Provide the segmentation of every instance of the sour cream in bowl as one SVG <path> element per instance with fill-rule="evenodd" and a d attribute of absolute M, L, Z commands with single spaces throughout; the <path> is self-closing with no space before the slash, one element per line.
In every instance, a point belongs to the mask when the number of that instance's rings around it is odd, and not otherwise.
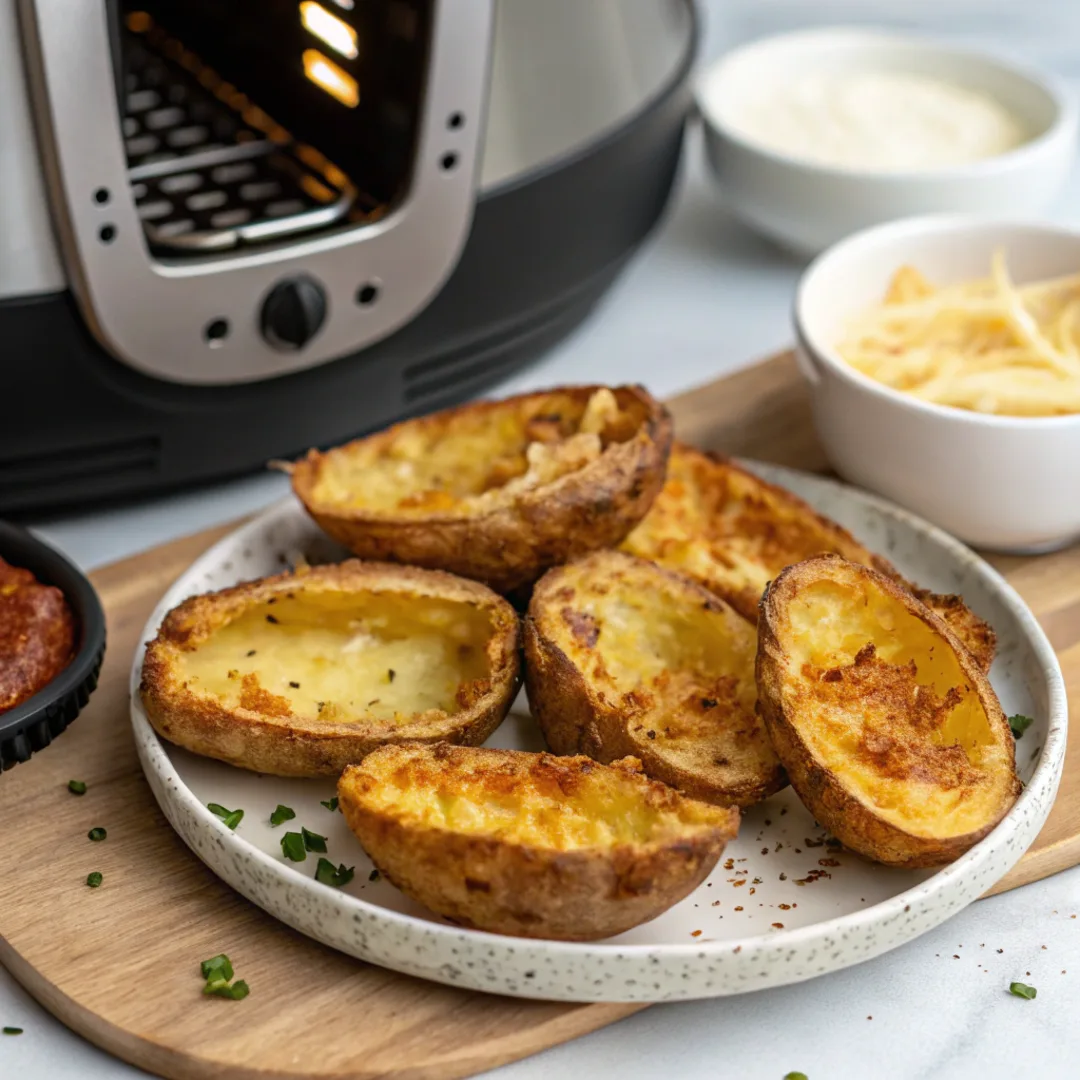
<path fill-rule="evenodd" d="M 814 254 L 856 230 L 900 217 L 939 212 L 1007 214 L 1014 219 L 1038 215 L 1060 191 L 1072 165 L 1076 149 L 1077 109 L 1071 97 L 1051 78 L 987 54 L 926 39 L 885 32 L 835 29 L 793 33 L 761 40 L 731 52 L 704 72 L 697 89 L 709 163 L 733 212 L 764 235 L 801 254 Z"/>

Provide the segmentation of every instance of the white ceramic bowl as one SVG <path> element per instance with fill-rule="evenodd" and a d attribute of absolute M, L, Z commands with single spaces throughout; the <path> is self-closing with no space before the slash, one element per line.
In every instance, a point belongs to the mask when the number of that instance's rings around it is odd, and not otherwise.
<path fill-rule="evenodd" d="M 998 248 L 1005 250 L 1011 275 L 1019 283 L 1080 271 L 1080 232 L 1048 224 L 1006 223 L 951 215 L 910 219 L 867 230 L 835 246 L 809 266 L 798 287 L 794 315 L 799 364 L 810 384 L 814 417 L 819 437 L 835 470 L 853 483 L 880 492 L 975 546 L 996 550 L 1026 552 L 1054 549 L 1080 537 L 1080 415 L 1039 418 L 995 416 L 927 403 L 876 382 L 845 363 L 834 349 L 849 318 L 881 300 L 892 274 L 904 263 L 916 267 L 936 284 L 987 277 L 991 258 Z"/>
<path fill-rule="evenodd" d="M 824 29 L 786 34 L 761 40 L 732 51 L 704 72 L 698 84 L 698 104 L 704 124 L 708 160 L 734 213 L 758 231 L 800 254 L 815 254 L 854 231 L 905 216 L 957 212 L 1024 218 L 1044 210 L 1059 192 L 1073 163 L 1077 134 L 1077 109 L 1072 97 L 1054 79 L 991 55 L 929 39 L 892 33 L 849 29 Z M 737 110 L 764 87 L 821 71 L 880 71 L 933 76 L 990 96 L 1018 116 L 1032 133 L 1031 139 L 1013 151 L 969 164 L 933 170 L 878 171 L 826 166 L 784 155 L 754 143 L 737 131 Z"/>

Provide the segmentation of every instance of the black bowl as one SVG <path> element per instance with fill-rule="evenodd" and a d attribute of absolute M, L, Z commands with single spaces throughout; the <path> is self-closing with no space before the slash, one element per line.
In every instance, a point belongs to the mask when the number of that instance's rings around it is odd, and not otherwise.
<path fill-rule="evenodd" d="M 68 559 L 20 527 L 0 521 L 0 556 L 12 565 L 30 570 L 41 583 L 57 587 L 63 592 L 74 614 L 77 626 L 76 651 L 71 663 L 39 692 L 16 707 L 0 714 L 0 772 L 29 759 L 32 753 L 44 749 L 75 719 L 96 686 L 105 650 L 106 634 L 104 613 L 98 596 L 90 582 Z"/>

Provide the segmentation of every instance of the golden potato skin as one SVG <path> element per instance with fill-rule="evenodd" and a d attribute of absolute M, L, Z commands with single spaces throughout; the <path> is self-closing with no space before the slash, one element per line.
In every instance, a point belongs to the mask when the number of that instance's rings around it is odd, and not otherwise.
<path fill-rule="evenodd" d="M 349 559 L 341 564 L 304 568 L 187 599 L 168 613 L 145 654 L 140 694 L 148 719 L 160 736 L 193 752 L 260 773 L 296 777 L 339 776 L 344 767 L 387 743 L 403 741 L 481 743 L 499 726 L 511 706 L 520 682 L 520 621 L 508 603 L 481 584 L 439 572 Z M 273 708 L 274 695 L 267 696 L 271 709 L 232 706 L 193 692 L 177 673 L 177 657 L 206 641 L 214 631 L 254 606 L 310 590 L 344 593 L 376 591 L 402 597 L 437 598 L 465 604 L 489 614 L 492 632 L 485 649 L 489 672 L 456 712 L 426 710 L 403 722 L 374 718 L 367 721 L 322 722 Z"/>
<path fill-rule="evenodd" d="M 879 570 L 907 588 L 944 619 L 987 672 L 993 661 L 996 643 L 994 631 L 968 608 L 959 596 L 933 594 L 906 581 L 887 560 L 864 547 L 846 529 L 822 515 L 790 491 L 761 479 L 729 459 L 676 442 L 670 455 L 666 483 L 646 518 L 626 537 L 621 549 L 692 577 L 752 621 L 757 621 L 759 601 L 767 582 L 788 566 L 819 554 L 832 553 Z"/>
<path fill-rule="evenodd" d="M 347 767 L 338 784 L 340 806 L 348 824 L 376 866 L 395 886 L 434 912 L 462 926 L 506 935 L 574 941 L 589 941 L 614 935 L 652 919 L 686 896 L 704 880 L 737 830 L 738 812 L 699 804 L 644 776 L 632 758 L 607 767 L 585 758 L 445 745 L 388 747 L 371 754 L 361 765 Z M 453 791 L 459 774 L 477 775 L 494 800 L 530 785 L 556 791 L 561 799 L 572 800 L 593 771 L 599 771 L 641 805 L 655 811 L 676 812 L 688 819 L 679 835 L 657 842 L 589 847 L 565 850 L 504 838 L 494 833 L 472 833 L 422 823 L 378 805 L 379 792 L 395 774 L 414 791 Z"/>
<path fill-rule="evenodd" d="M 887 575 L 832 555 L 823 555 L 788 568 L 770 585 L 761 602 L 757 664 L 759 706 L 774 745 L 795 790 L 820 823 L 852 851 L 883 864 L 907 868 L 937 867 L 954 861 L 991 831 L 1012 807 L 1022 787 L 1015 773 L 1015 745 L 1006 717 L 983 670 L 945 622 Z M 1000 800 L 980 826 L 961 835 L 936 837 L 919 835 L 881 817 L 811 751 L 802 734 L 798 700 L 799 688 L 788 689 L 784 648 L 781 642 L 788 605 L 805 589 L 820 580 L 846 582 L 871 591 L 875 588 L 926 625 L 943 648 L 952 651 L 966 684 L 973 689 L 989 723 L 992 737 L 1008 770 Z M 869 689 L 879 700 L 866 708 L 879 708 L 891 689 L 883 682 Z M 853 667 L 875 660 L 873 649 L 857 653 Z M 913 708 L 907 700 L 893 700 L 894 716 Z M 828 681 L 840 681 L 848 676 L 838 669 L 823 676 Z M 882 762 L 888 762 L 887 746 L 878 750 Z"/>
<path fill-rule="evenodd" d="M 548 572 L 535 587 L 525 622 L 526 685 L 530 704 L 550 748 L 557 754 L 585 754 L 605 764 L 630 755 L 640 759 L 646 774 L 693 798 L 724 806 L 748 807 L 787 785 L 786 776 L 754 707 L 754 663 L 756 636 L 753 626 L 723 602 L 690 579 L 622 552 L 597 552 Z M 731 641 L 730 651 L 708 663 L 698 656 L 677 656 L 659 672 L 645 672 L 648 655 L 664 647 L 664 615 L 679 622 L 680 637 L 698 624 L 697 641 L 717 652 L 716 640 Z M 609 597 L 626 607 L 641 604 L 644 621 L 623 645 L 632 674 L 612 673 L 606 660 L 609 636 L 603 610 Z"/>
<path fill-rule="evenodd" d="M 440 569 L 480 581 L 504 595 L 529 588 L 547 569 L 585 552 L 617 544 L 646 514 L 662 484 L 673 433 L 670 413 L 640 386 L 624 386 L 611 390 L 620 407 L 642 419 L 626 439 L 608 442 L 597 459 L 549 483 L 517 492 L 511 500 L 478 513 L 456 512 L 453 506 L 423 514 L 404 515 L 321 502 L 315 494 L 330 455 L 362 450 L 389 454 L 396 442 L 414 431 L 437 430 L 467 413 L 495 421 L 513 411 L 535 419 L 552 396 L 574 399 L 583 405 L 604 386 L 567 387 L 498 401 L 475 403 L 405 422 L 347 446 L 323 453 L 312 450 L 291 468 L 293 489 L 313 518 L 330 535 L 360 557 Z"/>

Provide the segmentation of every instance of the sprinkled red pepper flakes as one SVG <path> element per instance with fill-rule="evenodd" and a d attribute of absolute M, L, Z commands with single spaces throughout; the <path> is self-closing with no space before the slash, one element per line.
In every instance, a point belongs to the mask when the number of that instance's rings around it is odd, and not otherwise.
<path fill-rule="evenodd" d="M 823 858 L 818 860 L 819 866 L 826 867 L 838 867 L 842 865 L 841 862 L 833 858 Z"/>
<path fill-rule="evenodd" d="M 790 910 L 792 905 L 787 903 L 781 903 L 777 905 L 780 910 Z"/>
<path fill-rule="evenodd" d="M 692 937 L 699 937 L 704 932 L 699 929 L 698 930 L 692 931 L 691 934 Z"/>
<path fill-rule="evenodd" d="M 778 929 L 784 929 L 784 924 L 780 922 L 773 922 L 771 927 Z"/>
<path fill-rule="evenodd" d="M 742 906 L 736 906 L 734 909 L 735 911 L 740 912 L 744 910 Z"/>

